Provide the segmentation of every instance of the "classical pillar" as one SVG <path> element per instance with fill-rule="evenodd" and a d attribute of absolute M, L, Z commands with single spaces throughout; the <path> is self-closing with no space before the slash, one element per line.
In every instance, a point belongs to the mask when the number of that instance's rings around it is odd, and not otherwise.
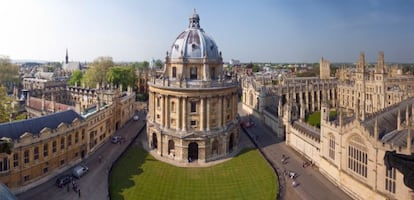
<path fill-rule="evenodd" d="M 165 110 L 166 117 L 165 115 L 166 119 L 166 128 L 170 128 L 170 120 L 171 116 L 170 105 L 170 97 L 168 94 L 166 97 L 166 112 Z"/>
<path fill-rule="evenodd" d="M 182 119 L 182 130 L 185 131 L 187 130 L 187 100 L 189 99 L 185 98 L 183 100 L 183 105 L 182 103 L 183 108 Z"/>
<path fill-rule="evenodd" d="M 182 115 L 181 111 L 183 110 L 182 107 L 183 107 L 182 104 L 182 97 L 178 97 L 178 103 L 177 116 L 178 120 L 177 118 L 177 124 L 176 129 L 177 131 L 181 129 L 182 125 Z"/>
<path fill-rule="evenodd" d="M 210 120 L 211 122 L 210 117 L 210 105 L 211 97 L 207 97 L 206 100 L 206 105 L 207 103 L 206 108 L 206 130 L 209 131 L 210 129 L 210 122 L 211 124 Z"/>
<path fill-rule="evenodd" d="M 218 127 L 220 127 L 221 128 L 223 123 L 222 122 L 223 108 L 222 101 L 223 97 L 221 96 L 219 96 L 218 99 L 219 100 L 218 105 Z"/>
<path fill-rule="evenodd" d="M 200 130 L 204 130 L 205 128 L 205 97 L 201 97 L 200 102 Z"/>

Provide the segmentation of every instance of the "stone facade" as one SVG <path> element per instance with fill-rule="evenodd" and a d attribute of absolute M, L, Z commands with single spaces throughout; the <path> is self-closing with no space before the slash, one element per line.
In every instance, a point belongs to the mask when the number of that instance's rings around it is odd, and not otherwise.
<path fill-rule="evenodd" d="M 25 121 L 20 121 L 9 123 L 0 124 L 0 131 L 7 137 L 12 139 L 14 145 L 11 154 L 4 153 L 0 153 L 0 181 L 5 184 L 17 194 L 46 181 L 70 167 L 80 162 L 83 158 L 87 157 L 112 136 L 118 128 L 123 127 L 127 121 L 131 119 L 135 112 L 134 104 L 135 100 L 135 93 L 129 88 L 127 92 L 121 92 L 118 90 L 108 90 L 96 89 L 97 96 L 108 94 L 106 98 L 102 98 L 102 101 L 96 97 L 97 101 L 90 104 L 82 112 L 77 113 L 72 110 L 58 111 L 54 113 L 36 117 Z M 32 113 L 38 112 L 38 108 L 32 107 Z M 95 93 L 90 93 L 88 97 L 93 99 Z M 15 129 L 11 127 L 19 127 Z"/>
<path fill-rule="evenodd" d="M 214 41 L 206 35 L 199 25 L 199 17 L 195 12 L 190 18 L 190 25 L 188 29 L 179 35 L 174 43 L 170 54 L 166 55 L 164 70 L 160 75 L 153 74 L 149 82 L 149 110 L 147 118 L 147 130 L 149 146 L 158 154 L 182 162 L 193 161 L 206 162 L 225 157 L 239 146 L 239 132 L 237 114 L 237 82 L 235 77 L 225 77 L 223 71 L 222 56 L 218 51 Z"/>

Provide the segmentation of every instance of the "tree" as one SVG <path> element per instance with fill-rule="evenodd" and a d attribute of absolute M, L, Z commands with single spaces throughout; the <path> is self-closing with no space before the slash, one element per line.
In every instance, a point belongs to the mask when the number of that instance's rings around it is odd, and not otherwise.
<path fill-rule="evenodd" d="M 0 86 L 0 123 L 7 122 L 10 120 L 10 114 L 14 113 L 15 112 L 12 106 L 12 98 L 8 97 L 6 88 L 2 86 Z"/>
<path fill-rule="evenodd" d="M 124 67 L 120 66 L 118 66 L 110 68 L 107 74 L 107 81 L 117 86 L 122 85 L 123 88 L 127 88 L 129 86 L 133 87 L 135 83 L 136 79 L 136 76 L 135 71 L 133 66 Z"/>
<path fill-rule="evenodd" d="M 72 74 L 69 81 L 68 80 L 68 84 L 73 86 L 75 85 L 80 86 L 81 84 L 81 83 L 83 76 L 83 72 L 79 70 L 75 70 Z"/>
<path fill-rule="evenodd" d="M 19 78 L 19 67 L 16 65 L 11 63 L 9 58 L 7 57 L 0 57 L 0 85 L 2 85 L 6 87 L 10 90 L 14 84 L 15 85 L 16 85 L 20 83 Z"/>
<path fill-rule="evenodd" d="M 163 62 L 159 59 L 158 58 L 155 62 L 155 66 L 160 67 L 164 66 L 163 65 Z"/>
<path fill-rule="evenodd" d="M 144 69 L 148 69 L 149 65 L 149 62 L 147 61 L 143 61 L 142 64 L 142 68 Z"/>
<path fill-rule="evenodd" d="M 93 63 L 91 63 L 89 67 L 86 72 L 85 72 L 83 81 L 86 85 L 88 87 L 96 87 L 96 84 L 104 85 L 102 84 L 106 83 L 107 75 L 107 74 L 110 68 L 114 65 L 113 61 L 111 57 L 100 57 L 96 59 L 95 59 Z"/>

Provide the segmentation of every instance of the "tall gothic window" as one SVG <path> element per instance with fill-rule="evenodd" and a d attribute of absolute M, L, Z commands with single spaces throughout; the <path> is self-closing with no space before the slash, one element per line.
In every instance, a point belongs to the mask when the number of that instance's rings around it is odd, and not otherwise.
<path fill-rule="evenodd" d="M 29 155 L 29 150 L 25 150 L 24 153 L 24 162 L 25 164 L 29 163 L 30 160 Z"/>
<path fill-rule="evenodd" d="M 348 148 L 348 168 L 353 172 L 362 177 L 366 178 L 367 176 L 367 160 L 368 162 L 367 154 L 367 150 L 360 137 L 354 137 L 350 140 Z"/>
<path fill-rule="evenodd" d="M 395 194 L 396 192 L 396 170 L 395 168 L 391 168 L 391 170 L 387 170 L 386 168 L 385 186 L 385 188 L 387 191 Z"/>
<path fill-rule="evenodd" d="M 14 153 L 13 158 L 13 165 L 14 167 L 18 167 L 19 165 L 19 154 L 18 153 Z"/>
<path fill-rule="evenodd" d="M 335 160 L 335 137 L 332 135 L 330 135 L 329 138 L 329 158 L 333 160 Z"/>
<path fill-rule="evenodd" d="M 34 160 L 38 160 L 39 158 L 39 147 L 35 147 L 34 150 Z"/>
<path fill-rule="evenodd" d="M 7 171 L 8 171 L 9 167 L 9 162 L 7 157 L 4 157 L 3 160 L 0 160 L 0 172 Z"/>
<path fill-rule="evenodd" d="M 48 156 L 48 143 L 45 143 L 43 147 L 43 156 L 46 157 Z"/>

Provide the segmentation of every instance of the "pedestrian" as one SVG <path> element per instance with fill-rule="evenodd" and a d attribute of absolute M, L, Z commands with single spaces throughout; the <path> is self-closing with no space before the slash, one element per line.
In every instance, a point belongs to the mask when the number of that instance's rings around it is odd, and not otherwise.
<path fill-rule="evenodd" d="M 81 192 L 79 187 L 78 192 L 78 196 L 80 199 L 81 195 Z"/>
<path fill-rule="evenodd" d="M 69 188 L 69 184 L 67 184 L 67 191 L 68 193 L 70 189 Z"/>

